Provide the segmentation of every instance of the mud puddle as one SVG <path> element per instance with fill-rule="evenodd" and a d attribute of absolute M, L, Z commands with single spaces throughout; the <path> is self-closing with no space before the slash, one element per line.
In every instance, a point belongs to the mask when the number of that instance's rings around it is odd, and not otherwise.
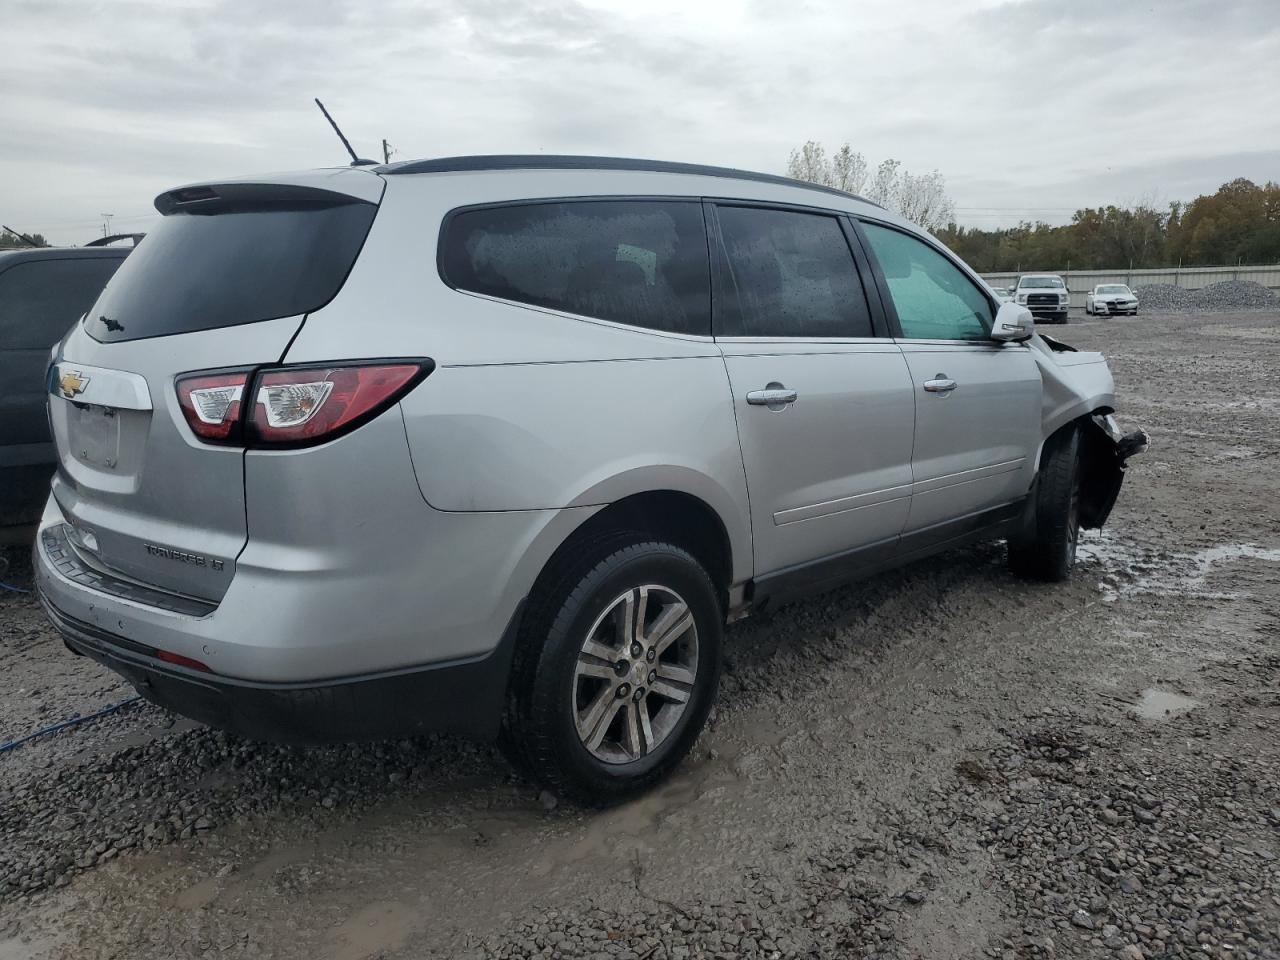
<path fill-rule="evenodd" d="M 1165 720 L 1204 705 L 1201 701 L 1169 691 L 1156 688 L 1145 689 L 1140 698 L 1131 708 L 1141 719 L 1152 721 Z"/>
<path fill-rule="evenodd" d="M 1268 548 L 1246 543 L 1216 545 L 1190 553 L 1155 553 L 1134 548 L 1104 533 L 1081 542 L 1078 549 L 1079 560 L 1102 567 L 1099 589 L 1105 600 L 1112 602 L 1132 595 L 1153 594 L 1215 600 L 1239 599 L 1248 595 L 1247 591 L 1209 589 L 1207 580 L 1217 567 L 1241 561 L 1280 563 L 1280 548 Z"/>

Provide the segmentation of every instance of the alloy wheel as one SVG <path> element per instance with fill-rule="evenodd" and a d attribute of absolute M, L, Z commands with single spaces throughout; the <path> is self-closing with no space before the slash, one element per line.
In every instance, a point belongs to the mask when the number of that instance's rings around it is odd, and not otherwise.
<path fill-rule="evenodd" d="M 584 747 L 596 759 L 613 764 L 629 763 L 645 757 L 671 737 L 693 694 L 698 670 L 698 635 L 693 613 L 684 599 L 669 587 L 649 583 L 629 590 L 614 599 L 588 630 L 576 661 L 572 697 L 576 730 Z"/>

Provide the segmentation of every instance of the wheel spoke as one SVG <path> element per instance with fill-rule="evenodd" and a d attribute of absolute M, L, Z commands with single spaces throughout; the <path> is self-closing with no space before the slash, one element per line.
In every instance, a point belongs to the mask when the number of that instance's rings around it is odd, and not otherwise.
<path fill-rule="evenodd" d="M 649 592 L 648 587 L 641 587 L 635 593 L 635 607 L 631 621 L 631 628 L 626 640 L 627 645 L 633 642 L 643 642 Z"/>
<path fill-rule="evenodd" d="M 576 672 L 579 677 L 590 677 L 611 682 L 616 679 L 616 673 L 612 663 L 603 662 L 594 655 L 585 652 L 579 656 Z"/>
<path fill-rule="evenodd" d="M 586 655 L 611 664 L 618 659 L 619 653 L 617 649 L 609 647 L 597 641 L 589 639 L 584 643 L 580 657 Z"/>
<path fill-rule="evenodd" d="M 651 724 L 649 712 L 647 703 L 643 701 L 635 705 L 637 713 L 639 717 L 644 747 L 646 753 L 655 746 L 655 739 Z"/>
<path fill-rule="evenodd" d="M 680 665 L 659 661 L 656 666 L 656 672 L 659 678 L 690 686 L 694 685 L 695 677 L 692 671 Z"/>
<path fill-rule="evenodd" d="M 614 609 L 615 643 L 625 656 L 636 635 L 636 619 L 639 590 L 631 590 Z"/>
<path fill-rule="evenodd" d="M 627 701 L 618 698 L 612 688 L 606 687 L 598 695 L 587 710 L 579 719 L 578 730 L 585 746 L 590 750 L 596 750 L 617 713 L 618 709 Z"/>
<path fill-rule="evenodd" d="M 660 678 L 651 686 L 649 691 L 651 695 L 656 695 L 677 703 L 683 703 L 688 702 L 692 688 L 678 682 Z"/>
<path fill-rule="evenodd" d="M 630 701 L 627 706 L 624 716 L 624 736 L 623 745 L 633 760 L 638 759 L 649 752 L 655 745 L 655 739 L 647 706 L 643 701 Z"/>
<path fill-rule="evenodd" d="M 655 647 L 657 655 L 661 655 L 672 642 L 684 634 L 693 623 L 692 613 L 684 602 L 677 600 L 666 607 L 655 622 L 647 640 Z"/>

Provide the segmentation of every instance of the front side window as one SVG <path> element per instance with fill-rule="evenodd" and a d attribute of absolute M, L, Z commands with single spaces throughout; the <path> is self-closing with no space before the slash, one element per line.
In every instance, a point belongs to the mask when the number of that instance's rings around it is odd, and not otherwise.
<path fill-rule="evenodd" d="M 863 223 L 863 229 L 885 276 L 904 338 L 973 341 L 988 340 L 994 319 L 990 302 L 973 281 L 948 259 L 928 244 L 904 232 L 870 223 Z"/>
<path fill-rule="evenodd" d="M 710 331 L 710 277 L 704 221 L 700 203 L 693 201 L 610 200 L 531 203 L 461 211 L 448 220 L 442 240 L 440 264 L 445 281 L 455 288 L 570 313 L 667 332 L 708 335 Z"/>
<path fill-rule="evenodd" d="M 861 280 L 839 222 L 831 216 L 749 207 L 718 207 L 718 217 L 728 264 L 727 290 L 717 305 L 717 334 L 724 336 L 835 338 L 872 337 L 873 332 Z"/>

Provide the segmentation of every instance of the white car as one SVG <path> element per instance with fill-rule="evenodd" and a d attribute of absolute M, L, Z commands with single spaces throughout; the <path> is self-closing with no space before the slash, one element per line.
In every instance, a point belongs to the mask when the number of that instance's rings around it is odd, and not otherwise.
<path fill-rule="evenodd" d="M 1121 284 L 1102 284 L 1094 287 L 1086 296 L 1085 313 L 1092 315 L 1104 315 L 1127 314 L 1135 317 L 1138 312 L 1139 301 L 1127 285 Z"/>

